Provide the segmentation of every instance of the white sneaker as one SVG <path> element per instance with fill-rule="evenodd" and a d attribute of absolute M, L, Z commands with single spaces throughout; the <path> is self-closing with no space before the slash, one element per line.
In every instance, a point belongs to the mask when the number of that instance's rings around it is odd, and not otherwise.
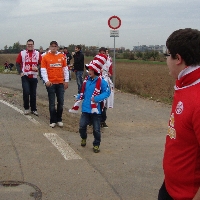
<path fill-rule="evenodd" d="M 32 111 L 32 114 L 36 115 L 37 116 L 38 116 L 38 112 L 36 111 Z"/>
<path fill-rule="evenodd" d="M 52 123 L 51 122 L 50 127 L 54 128 L 56 125 L 56 123 Z"/>
<path fill-rule="evenodd" d="M 24 115 L 27 115 L 31 112 L 29 110 L 25 110 L 24 113 Z"/>
<path fill-rule="evenodd" d="M 57 122 L 57 124 L 59 127 L 63 127 L 63 122 Z"/>

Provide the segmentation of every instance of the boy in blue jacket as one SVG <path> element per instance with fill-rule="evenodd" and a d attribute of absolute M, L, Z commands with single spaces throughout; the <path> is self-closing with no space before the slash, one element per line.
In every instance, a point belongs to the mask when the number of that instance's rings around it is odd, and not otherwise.
<path fill-rule="evenodd" d="M 84 147 L 86 146 L 87 132 L 87 126 L 91 120 L 93 127 L 93 133 L 94 137 L 93 146 L 93 150 L 96 154 L 97 153 L 101 150 L 99 148 L 101 140 L 100 124 L 101 120 L 102 105 L 99 104 L 103 104 L 103 100 L 109 97 L 110 93 L 110 91 L 109 87 L 107 83 L 100 75 L 102 66 L 105 64 L 107 58 L 105 54 L 100 53 L 94 57 L 93 62 L 92 60 L 88 66 L 88 75 L 85 79 L 83 83 L 80 95 L 77 98 L 77 100 L 73 108 L 69 110 L 69 112 L 76 113 L 77 113 L 79 106 L 80 103 L 83 99 L 82 106 L 82 112 L 80 120 L 79 131 L 81 139 L 82 138 L 81 142 L 81 146 Z"/>

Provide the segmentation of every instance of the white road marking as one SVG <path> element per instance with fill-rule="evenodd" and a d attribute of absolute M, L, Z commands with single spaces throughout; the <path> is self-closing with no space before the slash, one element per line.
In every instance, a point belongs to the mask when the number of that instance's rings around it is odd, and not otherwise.
<path fill-rule="evenodd" d="M 56 134 L 54 133 L 44 133 L 43 135 L 56 147 L 61 154 L 66 160 L 81 159 L 82 159 L 67 143 Z M 24 112 L 18 108 L 7 102 L 3 100 L 0 100 L 0 102 L 10 107 L 18 112 L 23 115 L 35 124 L 39 124 L 40 126 L 40 123 L 36 120 L 30 116 L 28 115 L 24 115 Z"/>
<path fill-rule="evenodd" d="M 11 104 L 10 104 L 7 102 L 3 100 L 0 100 L 0 102 L 12 108 L 18 112 L 23 115 L 35 124 L 41 125 L 40 124 L 40 123 L 32 117 L 29 115 L 24 115 L 24 112 L 18 108 L 14 106 Z"/>
<path fill-rule="evenodd" d="M 63 157 L 67 160 L 78 159 L 82 159 L 66 142 L 56 134 L 54 133 L 44 133 L 43 135 L 56 147 Z"/>

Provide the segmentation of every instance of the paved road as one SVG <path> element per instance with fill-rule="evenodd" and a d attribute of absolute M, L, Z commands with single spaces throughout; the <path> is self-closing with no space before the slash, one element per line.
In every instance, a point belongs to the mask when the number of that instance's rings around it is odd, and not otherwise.
<path fill-rule="evenodd" d="M 21 200 L 34 199 L 34 195 L 39 197 L 42 193 L 42 199 L 54 200 L 57 199 L 63 200 L 68 199 L 103 199 L 152 200 L 156 199 L 159 188 L 163 180 L 162 159 L 170 107 L 156 102 L 139 98 L 134 95 L 122 93 L 118 91 L 115 94 L 115 108 L 108 110 L 108 120 L 109 129 L 102 130 L 102 138 L 101 151 L 98 155 L 92 152 L 92 144 L 93 136 L 89 135 L 87 146 L 84 148 L 80 147 L 80 139 L 78 133 L 67 131 L 58 127 L 51 129 L 48 125 L 48 121 L 44 117 L 24 116 L 22 112 L 23 108 L 19 105 L 14 105 L 0 99 L 0 134 L 1 138 L 0 143 L 0 182 L 9 180 L 22 181 L 16 186 L 10 187 L 0 186 L 0 196 L 7 200 L 14 199 L 19 199 Z M 0 74 L 0 86 L 4 91 L 8 88 L 17 91 L 21 91 L 21 83 L 18 75 Z M 66 112 L 74 103 L 73 94 L 76 94 L 77 87 L 75 81 L 71 81 L 69 89 L 65 93 L 65 102 Z M 47 101 L 47 93 L 41 81 L 39 81 L 38 88 L 38 97 Z"/>

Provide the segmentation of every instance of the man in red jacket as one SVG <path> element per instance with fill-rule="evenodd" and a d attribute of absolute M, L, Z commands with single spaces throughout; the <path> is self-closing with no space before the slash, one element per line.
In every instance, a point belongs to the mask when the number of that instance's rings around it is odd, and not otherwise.
<path fill-rule="evenodd" d="M 170 75 L 176 80 L 176 82 L 172 108 L 168 125 L 163 163 L 164 175 L 165 175 L 164 182 L 159 192 L 158 200 L 200 200 L 200 31 L 193 29 L 187 28 L 175 31 L 169 36 L 166 42 L 167 50 L 167 54 L 165 54 Z"/>
<path fill-rule="evenodd" d="M 20 52 L 16 60 L 16 67 L 21 77 L 23 92 L 23 97 L 24 109 L 25 109 L 24 113 L 25 115 L 29 114 L 29 107 L 31 107 L 31 111 L 34 115 L 38 116 L 38 114 L 36 106 L 36 92 L 38 80 L 37 79 L 38 72 L 38 68 L 41 62 L 41 56 L 39 52 L 35 50 L 34 49 L 34 41 L 30 38 L 27 42 L 27 49 Z M 29 96 L 30 98 L 30 103 L 29 100 Z"/>

